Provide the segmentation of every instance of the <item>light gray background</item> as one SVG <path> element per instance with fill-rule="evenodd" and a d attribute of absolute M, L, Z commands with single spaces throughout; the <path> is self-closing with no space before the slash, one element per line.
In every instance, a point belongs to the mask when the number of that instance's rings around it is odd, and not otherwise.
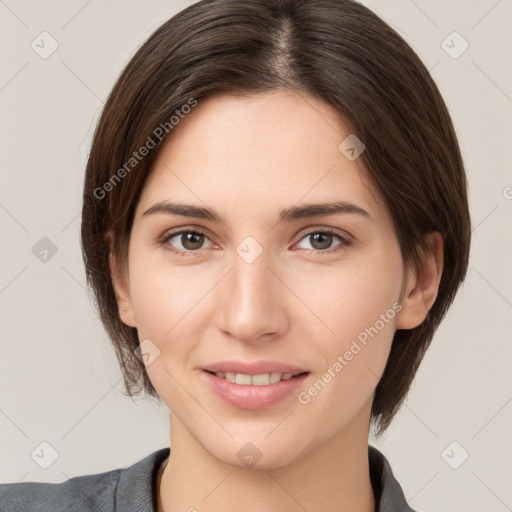
<path fill-rule="evenodd" d="M 59 482 L 74 476 L 128 466 L 169 443 L 167 407 L 123 396 L 120 370 L 107 338 L 87 296 L 79 244 L 81 192 L 85 162 L 93 130 L 104 101 L 115 80 L 138 46 L 162 23 L 189 3 L 175 0 L 47 1 L 0 0 L 0 167 L 2 175 L 0 194 L 0 224 L 2 229 L 0 283 L 1 346 L 0 377 L 0 482 L 34 481 Z M 383 438 L 371 441 L 385 453 L 413 508 L 425 512 L 500 512 L 512 509 L 511 468 L 512 388 L 511 384 L 512 278 L 509 268 L 512 252 L 512 188 L 511 159 L 512 77 L 508 55 L 512 46 L 512 0 L 388 0 L 364 2 L 402 34 L 429 67 L 448 105 L 459 136 L 469 180 L 473 238 L 469 275 L 422 364 L 404 407 Z M 45 60 L 30 47 L 45 30 L 58 42 L 58 49 Z M 441 44 L 455 30 L 470 44 L 467 50 L 454 60 Z M 45 264 L 31 250 L 43 237 L 49 238 L 58 250 Z M 31 453 L 52 453 L 42 442 L 48 442 L 59 456 L 47 470 L 40 467 Z M 460 39 L 451 35 L 444 44 L 450 46 L 452 54 L 462 48 Z M 469 458 L 456 469 L 449 466 L 459 464 L 466 450 Z"/>

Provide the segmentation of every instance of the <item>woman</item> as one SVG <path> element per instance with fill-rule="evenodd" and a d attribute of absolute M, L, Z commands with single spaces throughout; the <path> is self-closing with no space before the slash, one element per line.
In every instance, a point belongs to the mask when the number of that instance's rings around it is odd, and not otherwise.
<path fill-rule="evenodd" d="M 470 225 L 464 168 L 450 117 L 438 90 L 423 64 L 402 38 L 367 8 L 351 0 L 257 0 L 253 2 L 214 0 L 195 3 L 162 25 L 135 54 L 114 86 L 97 127 L 87 164 L 82 211 L 82 246 L 88 281 L 94 292 L 101 318 L 116 350 L 129 396 L 142 391 L 163 401 L 170 409 L 171 444 L 126 469 L 73 478 L 61 484 L 22 483 L 0 486 L 3 510 L 142 510 L 236 510 L 309 510 L 406 511 L 410 509 L 383 453 L 367 444 L 371 422 L 382 435 L 401 405 L 424 354 L 466 274 L 470 244 Z"/>

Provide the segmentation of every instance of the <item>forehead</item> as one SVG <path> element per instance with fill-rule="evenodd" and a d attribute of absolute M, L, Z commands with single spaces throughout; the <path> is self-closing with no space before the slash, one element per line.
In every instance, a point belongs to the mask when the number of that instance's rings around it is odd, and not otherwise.
<path fill-rule="evenodd" d="M 194 110 L 180 121 L 163 144 L 145 185 L 138 209 L 147 208 L 154 202 L 168 200 L 207 204 L 218 209 L 242 205 L 247 216 L 304 202 L 345 200 L 357 203 L 375 217 L 385 212 L 375 190 L 364 176 L 360 162 L 349 160 L 338 147 L 351 133 L 333 108 L 320 100 L 293 91 L 274 91 L 247 97 L 219 95 L 199 101 Z"/>

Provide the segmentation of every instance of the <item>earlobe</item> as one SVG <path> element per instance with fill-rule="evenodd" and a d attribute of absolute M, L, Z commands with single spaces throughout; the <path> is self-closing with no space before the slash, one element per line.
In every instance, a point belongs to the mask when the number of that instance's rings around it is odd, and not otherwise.
<path fill-rule="evenodd" d="M 131 327 L 136 327 L 135 317 L 131 300 L 127 276 L 123 275 L 117 262 L 113 248 L 113 238 L 110 232 L 105 237 L 110 249 L 109 256 L 109 266 L 113 288 L 115 293 L 120 318 L 122 322 Z"/>
<path fill-rule="evenodd" d="M 395 329 L 412 329 L 423 323 L 437 296 L 443 268 L 443 240 L 441 234 L 437 231 L 426 234 L 426 238 L 430 249 L 418 273 L 417 274 L 410 269 L 408 270 L 405 293 L 402 302 L 402 308 L 397 317 Z"/>

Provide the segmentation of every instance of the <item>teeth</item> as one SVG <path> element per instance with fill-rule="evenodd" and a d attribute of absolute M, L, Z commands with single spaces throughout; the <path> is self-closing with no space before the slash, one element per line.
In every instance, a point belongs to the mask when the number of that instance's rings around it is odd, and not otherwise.
<path fill-rule="evenodd" d="M 252 376 L 244 374 L 235 374 L 235 382 L 238 384 L 246 385 L 250 385 L 252 380 Z"/>
<path fill-rule="evenodd" d="M 283 374 L 279 372 L 266 373 L 257 375 L 252 375 L 229 372 L 217 372 L 215 376 L 224 378 L 230 382 L 242 385 L 267 385 L 277 383 L 283 380 L 287 380 L 293 377 L 292 373 Z"/>

